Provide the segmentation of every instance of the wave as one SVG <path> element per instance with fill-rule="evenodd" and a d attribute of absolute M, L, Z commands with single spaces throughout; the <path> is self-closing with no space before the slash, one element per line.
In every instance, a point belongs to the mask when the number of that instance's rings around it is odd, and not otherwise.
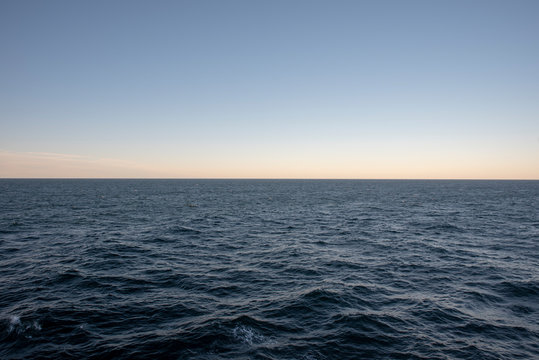
<path fill-rule="evenodd" d="M 203 232 L 201 231 L 190 227 L 184 226 L 176 225 L 168 228 L 168 232 L 174 234 L 200 234 Z"/>

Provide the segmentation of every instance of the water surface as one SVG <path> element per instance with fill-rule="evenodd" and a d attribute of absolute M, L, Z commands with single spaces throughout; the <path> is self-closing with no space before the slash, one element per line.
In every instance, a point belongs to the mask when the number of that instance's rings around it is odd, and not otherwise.
<path fill-rule="evenodd" d="M 539 357 L 539 181 L 342 181 L 264 180 L 0 180 L 0 357 L 10 359 L 102 358 L 231 359 L 527 359 Z"/>

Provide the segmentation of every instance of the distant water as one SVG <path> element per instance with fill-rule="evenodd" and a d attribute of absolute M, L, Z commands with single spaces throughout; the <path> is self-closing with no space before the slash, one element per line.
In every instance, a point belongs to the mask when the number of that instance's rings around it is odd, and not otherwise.
<path fill-rule="evenodd" d="M 59 358 L 176 359 L 539 359 L 539 181 L 427 181 L 171 180 L 0 180 L 0 358 L 55 359 Z"/>

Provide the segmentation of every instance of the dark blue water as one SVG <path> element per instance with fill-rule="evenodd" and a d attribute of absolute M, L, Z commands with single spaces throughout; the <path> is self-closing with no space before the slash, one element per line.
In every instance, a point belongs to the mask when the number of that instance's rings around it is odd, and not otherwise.
<path fill-rule="evenodd" d="M 528 359 L 539 358 L 539 181 L 379 181 L 147 180 L 0 180 L 0 358 L 55 359 L 59 358 L 272 359 Z"/>

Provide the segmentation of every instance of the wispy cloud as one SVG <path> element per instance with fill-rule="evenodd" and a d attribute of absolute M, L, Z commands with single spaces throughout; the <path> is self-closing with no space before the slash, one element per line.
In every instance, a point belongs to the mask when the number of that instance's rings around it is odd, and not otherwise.
<path fill-rule="evenodd" d="M 74 154 L 53 153 L 45 152 L 18 152 L 6 150 L 0 150 L 0 177 L 103 177 L 167 177 L 172 175 L 167 171 L 148 164 L 111 158 L 100 158 Z"/>

